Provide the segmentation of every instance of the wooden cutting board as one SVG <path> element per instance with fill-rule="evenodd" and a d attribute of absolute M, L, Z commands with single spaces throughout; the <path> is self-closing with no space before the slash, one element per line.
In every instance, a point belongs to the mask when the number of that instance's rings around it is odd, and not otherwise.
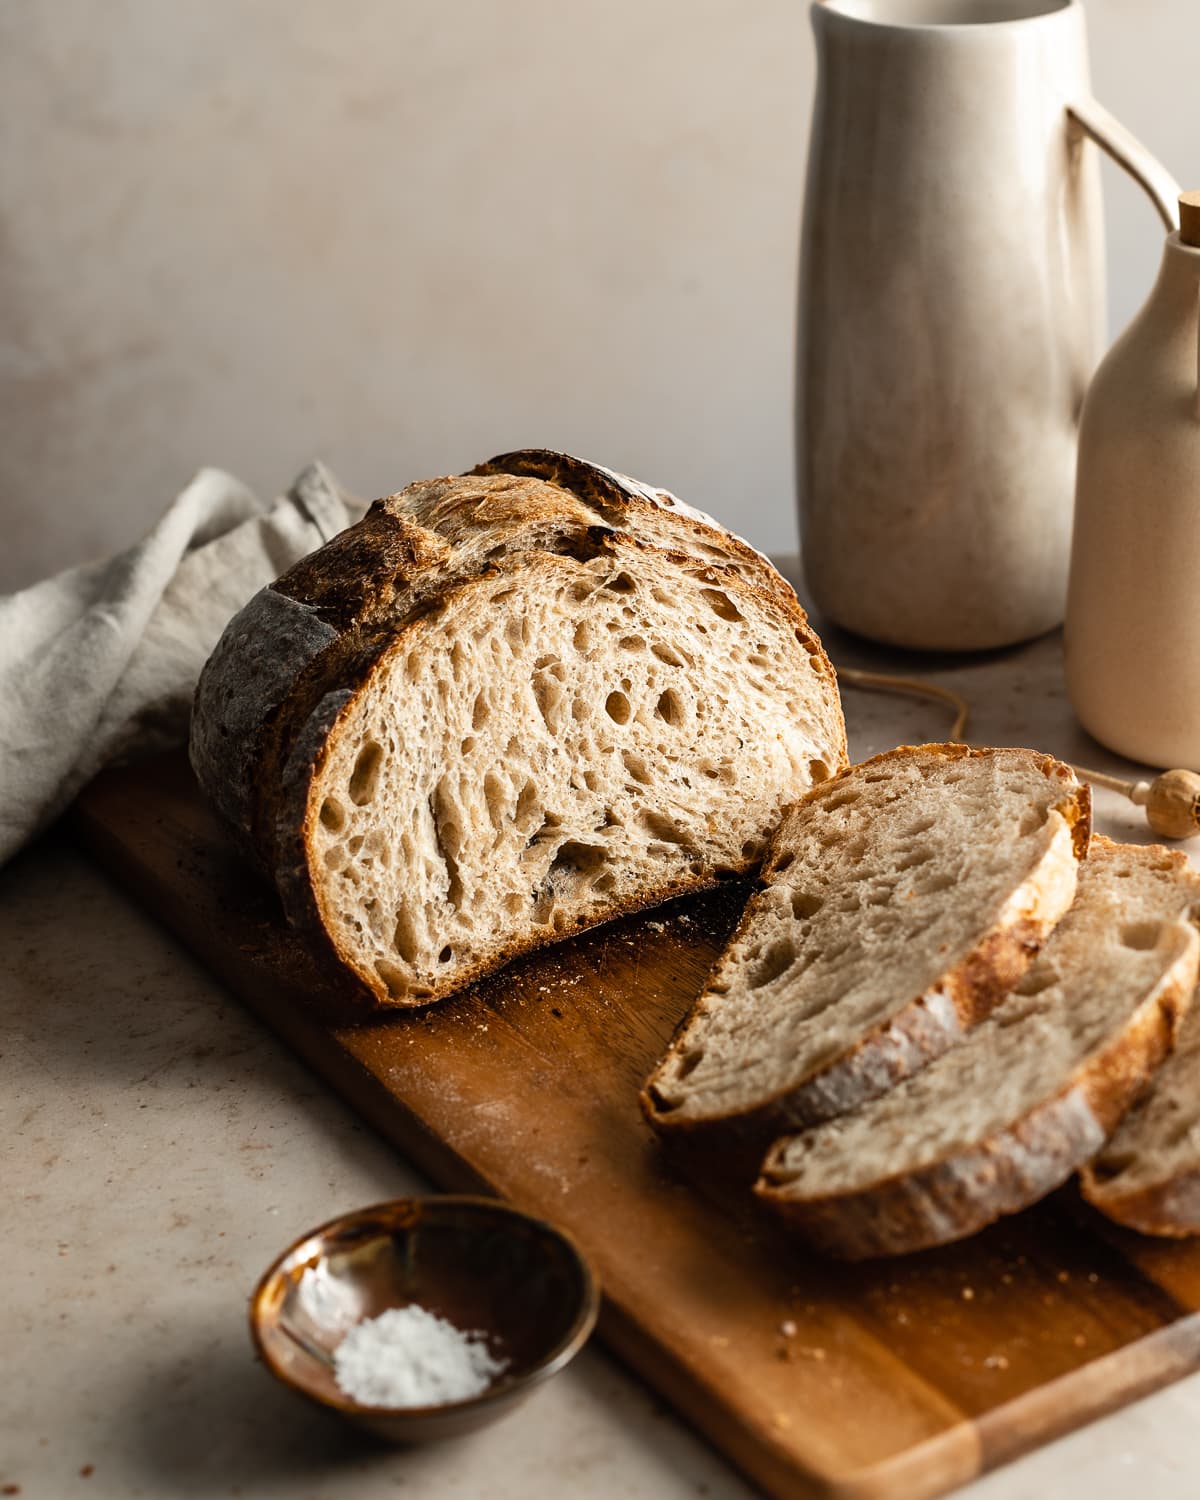
<path fill-rule="evenodd" d="M 338 998 L 323 987 L 283 925 L 274 897 L 239 861 L 202 801 L 181 755 L 103 774 L 80 799 L 75 826 L 95 856 L 373 1124 L 445 1188 L 492 1191 L 571 1230 L 592 1260 L 607 1293 L 600 1329 L 605 1341 L 771 1495 L 907 1500 L 940 1494 L 991 1467 L 1193 1369 L 1200 1361 L 1200 1245 L 1153 1242 L 1116 1229 L 1091 1212 L 1069 1187 L 1032 1211 L 956 1247 L 865 1267 L 841 1268 L 810 1259 L 790 1246 L 730 1179 L 728 1163 L 667 1160 L 643 1123 L 636 1104 L 638 1086 L 695 994 L 746 893 L 734 886 L 611 926 L 525 962 L 445 1005 L 348 1028 L 319 1018 Z"/>

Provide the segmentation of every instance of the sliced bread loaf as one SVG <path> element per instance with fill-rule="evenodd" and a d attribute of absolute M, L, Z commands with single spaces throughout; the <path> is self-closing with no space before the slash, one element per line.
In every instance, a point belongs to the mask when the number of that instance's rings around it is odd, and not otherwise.
<path fill-rule="evenodd" d="M 1182 1027 L 1177 1049 L 1155 1076 L 1147 1096 L 1127 1114 L 1099 1155 L 1080 1172 L 1084 1196 L 1109 1218 L 1147 1234 L 1176 1237 L 1200 1234 L 1200 1010 L 1194 1002 Z"/>
<path fill-rule="evenodd" d="M 756 1134 L 829 1118 L 887 1090 L 957 1042 L 1019 979 L 1042 941 L 1071 903 L 1090 828 L 1089 795 L 1064 764 L 1026 750 L 974 750 L 958 744 L 900 748 L 851 768 L 804 799 L 783 821 L 772 842 L 758 890 L 701 996 L 646 1085 L 642 1106 L 653 1125 L 664 1132 L 734 1122 Z"/>
<path fill-rule="evenodd" d="M 751 548 L 667 494 L 563 455 L 526 451 L 494 460 L 470 475 L 423 482 L 372 507 L 368 516 L 264 590 L 231 622 L 199 681 L 191 737 L 191 760 L 204 789 L 279 886 L 287 912 L 317 952 L 346 969 L 376 1001 L 407 1006 L 436 1000 L 526 950 L 620 914 L 755 868 L 781 807 L 845 765 L 844 729 L 834 673 L 788 584 Z"/>
<path fill-rule="evenodd" d="M 850 1260 L 906 1252 L 958 1239 L 1045 1196 L 1095 1153 L 1169 1049 L 1195 986 L 1200 940 L 1190 918 L 1200 894 L 1200 882 L 1182 855 L 1161 848 L 1118 845 L 1098 837 L 1081 869 L 1076 901 L 1018 987 L 962 1044 L 883 1097 L 841 1118 L 775 1143 L 755 1190 L 814 1247 Z"/>

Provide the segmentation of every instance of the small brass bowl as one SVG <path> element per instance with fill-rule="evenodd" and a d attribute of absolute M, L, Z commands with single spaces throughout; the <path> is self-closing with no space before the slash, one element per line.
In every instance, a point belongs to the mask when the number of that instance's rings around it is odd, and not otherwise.
<path fill-rule="evenodd" d="M 600 1296 L 592 1271 L 571 1238 L 550 1224 L 483 1197 L 432 1196 L 387 1202 L 335 1219 L 306 1234 L 280 1256 L 259 1282 L 250 1302 L 251 1336 L 268 1369 L 284 1384 L 394 1443 L 416 1443 L 453 1436 L 481 1427 L 514 1408 L 539 1384 L 565 1367 L 588 1339 L 596 1320 Z M 333 1353 L 349 1326 L 414 1302 L 464 1330 L 484 1333 L 490 1353 L 508 1363 L 483 1394 L 445 1405 L 397 1408 L 362 1405 L 341 1391 L 334 1376 Z"/>

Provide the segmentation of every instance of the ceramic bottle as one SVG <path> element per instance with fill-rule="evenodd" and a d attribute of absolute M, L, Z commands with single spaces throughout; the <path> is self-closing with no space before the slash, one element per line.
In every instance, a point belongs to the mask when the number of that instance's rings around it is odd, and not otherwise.
<path fill-rule="evenodd" d="M 1159 275 L 1148 300 L 1100 365 L 1087 396 L 1081 426 L 1065 642 L 1067 690 L 1082 725 L 1107 747 L 1147 764 L 1200 770 L 1200 202 L 1200 192 L 1181 197 L 1181 230 L 1167 237 Z"/>
<path fill-rule="evenodd" d="M 982 649 L 1020 641 L 1060 624 L 1065 602 L 1078 413 L 1103 343 L 1104 277 L 1096 140 L 1142 183 L 1172 227 L 1178 186 L 1091 96 L 1083 11 L 1077 0 L 819 0 L 812 8 L 818 63 L 802 244 L 797 417 L 798 486 L 805 573 L 819 611 L 840 625 L 889 644 L 928 649 Z"/>

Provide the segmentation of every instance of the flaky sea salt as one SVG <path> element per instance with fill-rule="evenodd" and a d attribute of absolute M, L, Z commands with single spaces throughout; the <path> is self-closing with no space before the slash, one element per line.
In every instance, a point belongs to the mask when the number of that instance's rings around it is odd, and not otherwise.
<path fill-rule="evenodd" d="M 342 1392 L 362 1405 L 386 1407 L 424 1407 L 464 1400 L 482 1393 L 507 1367 L 507 1362 L 494 1356 L 487 1347 L 482 1333 L 463 1331 L 417 1304 L 386 1311 L 351 1328 L 334 1352 L 335 1379 Z"/>

